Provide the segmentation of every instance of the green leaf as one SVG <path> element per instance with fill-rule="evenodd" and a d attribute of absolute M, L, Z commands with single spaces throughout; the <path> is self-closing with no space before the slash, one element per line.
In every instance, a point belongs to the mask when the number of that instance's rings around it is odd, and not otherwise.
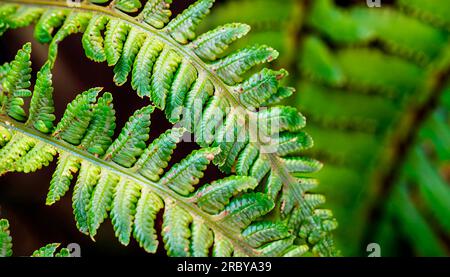
<path fill-rule="evenodd" d="M 166 27 L 171 36 L 177 41 L 182 44 L 186 44 L 190 40 L 195 39 L 195 31 L 198 25 L 205 16 L 209 13 L 209 9 L 212 7 L 214 0 L 199 0 L 192 5 L 182 13 L 170 22 Z"/>
<path fill-rule="evenodd" d="M 104 41 L 104 45 L 106 57 L 106 60 L 109 66 L 115 65 L 119 60 L 123 50 L 124 44 L 128 34 L 129 30 L 129 26 L 122 21 L 117 19 L 113 19 L 108 22 L 106 29 Z"/>
<path fill-rule="evenodd" d="M 53 9 L 49 9 L 43 13 L 36 25 L 34 33 L 34 36 L 36 40 L 42 43 L 49 43 L 52 41 L 55 29 L 61 27 L 69 11 L 63 10 Z"/>
<path fill-rule="evenodd" d="M 62 26 L 54 36 L 49 46 L 48 56 L 49 61 L 53 66 L 56 60 L 58 52 L 58 47 L 59 43 L 69 36 L 77 33 L 85 31 L 90 19 L 91 19 L 91 14 L 82 12 L 78 13 L 70 13 L 67 17 Z"/>
<path fill-rule="evenodd" d="M 407 173 L 413 181 L 417 182 L 421 195 L 432 212 L 434 217 L 439 221 L 445 231 L 450 231 L 450 220 L 448 216 L 450 212 L 450 204 L 448 200 L 450 197 L 450 190 L 447 183 L 443 179 L 431 163 L 427 159 L 424 152 L 419 149 L 415 149 L 412 154 L 407 166 L 409 169 Z"/>
<path fill-rule="evenodd" d="M 94 238 L 100 225 L 104 220 L 107 216 L 111 208 L 112 204 L 114 191 L 116 186 L 119 181 L 119 178 L 111 173 L 106 172 L 102 171 L 99 178 L 98 182 L 95 186 L 92 193 L 90 201 L 88 206 L 87 221 L 91 238 Z"/>
<path fill-rule="evenodd" d="M 195 199 L 200 208 L 207 212 L 211 214 L 216 214 L 223 210 L 228 204 L 231 198 L 239 193 L 244 192 L 248 190 L 254 189 L 258 184 L 254 178 L 248 177 L 237 177 L 233 176 L 225 179 L 220 180 L 204 186 L 196 192 Z"/>
<path fill-rule="evenodd" d="M 54 127 L 53 122 L 56 118 L 54 114 L 54 106 L 52 94 L 53 94 L 52 80 L 52 76 L 50 64 L 46 63 L 37 74 L 36 84 L 34 88 L 33 96 L 31 99 L 30 110 L 30 114 L 26 123 L 27 125 L 31 125 L 39 131 L 43 133 L 48 133 L 52 131 Z"/>
<path fill-rule="evenodd" d="M 129 33 L 123 48 L 122 54 L 114 68 L 114 81 L 118 86 L 123 85 L 127 81 L 127 77 L 131 70 L 136 57 L 141 47 L 144 42 L 146 37 L 145 33 L 142 32 L 135 29 L 131 29 Z"/>
<path fill-rule="evenodd" d="M 49 244 L 33 252 L 32 257 L 53 257 L 57 249 L 60 245 L 61 244 L 55 243 L 51 243 L 53 244 Z"/>
<path fill-rule="evenodd" d="M 20 91 L 28 91 L 24 95 L 30 96 L 28 89 L 31 85 L 30 81 L 31 77 L 31 63 L 30 59 L 31 49 L 31 44 L 27 43 L 17 53 L 14 60 L 10 64 L 10 68 L 1 86 L 6 93 L 6 95 L 1 94 L 0 100 L 2 104 L 0 113 L 6 113 L 13 118 L 20 121 L 24 121 L 26 118 L 26 114 L 22 107 L 24 105 L 24 101 L 21 96 Z"/>
<path fill-rule="evenodd" d="M 9 224 L 8 220 L 4 219 L 0 219 L 0 257 L 7 257 L 12 256 L 12 239 L 10 235 L 9 228 Z"/>
<path fill-rule="evenodd" d="M 177 206 L 172 202 L 168 202 L 170 203 L 166 203 L 166 208 L 164 214 L 164 219 L 163 223 L 162 230 L 163 239 L 165 244 L 165 248 L 170 256 L 185 257 L 190 256 L 190 243 L 189 239 L 191 235 L 191 231 L 189 227 L 193 219 L 186 211 Z"/>
<path fill-rule="evenodd" d="M 182 58 L 172 50 L 165 48 L 161 53 L 153 68 L 153 74 L 151 80 L 151 98 L 157 107 L 161 109 L 165 109 L 166 103 L 166 99 L 170 90 L 171 85 L 172 81 L 175 77 L 178 68 L 182 60 Z"/>
<path fill-rule="evenodd" d="M 88 58 L 97 62 L 101 62 L 106 61 L 106 56 L 104 46 L 104 38 L 102 37 L 102 33 L 105 29 L 108 22 L 108 17 L 101 15 L 94 15 L 92 19 L 90 20 L 82 39 L 82 44 L 86 54 Z"/>
<path fill-rule="evenodd" d="M 153 67 L 162 50 L 163 50 L 164 45 L 160 42 L 152 37 L 148 37 L 145 41 L 135 59 L 132 74 L 132 82 L 131 82 L 133 89 L 135 89 L 140 97 L 147 96 L 151 96 L 151 88 L 150 79 L 152 75 Z"/>
<path fill-rule="evenodd" d="M 75 173 L 77 173 L 80 167 L 80 162 L 77 158 L 73 157 L 67 153 L 61 152 L 59 157 L 57 166 L 50 183 L 50 186 L 46 201 L 46 205 L 52 205 L 63 197 L 68 190 L 72 180 Z"/>
<path fill-rule="evenodd" d="M 147 252 L 154 253 L 156 252 L 158 245 L 158 241 L 157 234 L 155 229 L 155 225 L 156 216 L 160 210 L 165 206 L 162 201 L 158 196 L 147 189 L 143 187 L 141 194 L 141 196 L 137 204 L 133 232 L 134 236 L 139 243 Z"/>
<path fill-rule="evenodd" d="M 230 45 L 230 44 L 246 35 L 250 30 L 250 26 L 245 24 L 235 23 L 227 24 L 223 26 L 218 27 L 215 29 L 203 34 L 190 43 L 190 46 L 198 56 L 204 60 L 209 61 L 214 61 L 223 55 L 223 54 Z"/>
<path fill-rule="evenodd" d="M 116 1 L 114 6 L 119 9 L 125 12 L 136 12 L 140 9 L 142 5 L 140 1 L 141 0 L 120 0 Z"/>
<path fill-rule="evenodd" d="M 209 250 L 212 245 L 214 241 L 213 234 L 209 228 L 205 224 L 199 220 L 195 220 L 191 223 L 191 227 L 192 239 L 190 247 L 191 251 L 191 256 L 196 257 L 208 257 L 209 253 Z"/>
<path fill-rule="evenodd" d="M 284 225 L 271 222 L 260 222 L 253 224 L 246 228 L 243 232 L 243 234 L 249 242 L 253 247 L 259 247 L 268 242 L 284 239 L 291 236 L 290 232 Z"/>
<path fill-rule="evenodd" d="M 251 77 L 242 84 L 238 86 L 235 90 L 239 95 L 240 100 L 244 106 L 249 107 L 259 107 L 265 102 L 270 99 L 275 95 L 276 95 L 279 89 L 279 81 L 284 78 L 287 74 L 286 70 L 277 71 L 273 71 L 265 68 L 261 72 L 257 73 Z"/>
<path fill-rule="evenodd" d="M 116 236 L 123 245 L 128 245 L 130 240 L 134 218 L 136 211 L 136 207 L 140 193 L 139 188 L 140 187 L 125 179 L 121 179 L 115 188 L 114 195 L 114 199 L 112 204 L 111 215 L 112 221 L 116 234 Z"/>
<path fill-rule="evenodd" d="M 140 15 L 143 19 L 143 21 L 147 23 L 156 28 L 160 29 L 164 27 L 169 21 L 172 14 L 170 10 L 170 5 L 172 2 L 172 0 L 149 0 L 146 4 Z"/>
<path fill-rule="evenodd" d="M 67 107 L 61 120 L 56 127 L 53 136 L 60 138 L 70 143 L 75 145 L 79 145 L 88 127 L 93 116 L 92 108 L 98 94 L 102 89 L 100 88 L 94 88 L 86 91 L 76 97 Z"/>
<path fill-rule="evenodd" d="M 179 67 L 171 87 L 171 91 L 168 95 L 167 104 L 165 111 L 167 117 L 171 123 L 175 123 L 179 121 L 181 116 L 183 112 L 183 105 L 186 95 L 189 91 L 197 78 L 197 72 L 194 66 L 188 62 L 184 60 Z"/>
<path fill-rule="evenodd" d="M 167 167 L 173 153 L 185 130 L 181 128 L 171 129 L 167 131 L 158 138 L 153 141 L 147 148 L 136 163 L 134 167 L 139 173 L 150 180 L 154 181 L 158 181 L 165 168 Z"/>
<path fill-rule="evenodd" d="M 90 164 L 89 162 L 83 161 L 81 165 L 81 169 L 74 188 L 72 204 L 74 214 L 77 227 L 82 233 L 87 234 L 89 233 L 88 216 L 89 206 L 92 195 L 94 188 L 99 181 L 101 169 L 97 166 Z"/>
<path fill-rule="evenodd" d="M 238 51 L 230 55 L 225 57 L 211 65 L 213 70 L 219 75 L 226 84 L 230 85 L 234 85 L 243 81 L 244 79 L 243 75 L 252 68 L 256 65 L 274 60 L 278 57 L 278 52 L 272 48 L 262 45 L 264 46 L 258 46 L 248 47 Z"/>
<path fill-rule="evenodd" d="M 145 142 L 148 140 L 149 136 L 150 118 L 151 114 L 154 110 L 154 106 L 147 106 L 135 112 L 133 116 L 128 121 L 116 140 L 111 145 L 106 152 L 106 158 L 111 159 L 117 163 L 125 167 L 131 167 L 136 162 L 138 157 L 143 153 L 146 146 Z"/>
<path fill-rule="evenodd" d="M 104 93 L 103 96 L 98 99 L 97 104 L 93 107 L 92 112 L 92 119 L 88 128 L 88 129 L 81 142 L 80 147 L 87 149 L 91 153 L 95 155 L 103 155 L 106 151 L 108 147 L 112 144 L 112 139 L 116 125 L 115 120 L 116 120 L 115 113 L 112 102 L 112 95 L 109 93 Z"/>
<path fill-rule="evenodd" d="M 15 163 L 31 149 L 36 145 L 36 141 L 31 138 L 22 136 L 21 134 L 15 134 L 7 143 L 5 146 L 0 149 L 0 175 L 6 172 L 11 171 L 15 171 L 16 167 Z"/>
<path fill-rule="evenodd" d="M 262 193 L 249 193 L 237 198 L 232 200 L 223 213 L 223 221 L 232 226 L 238 227 L 242 229 L 245 228 L 253 221 L 257 218 L 269 212 L 274 207 L 274 203 Z"/>
<path fill-rule="evenodd" d="M 39 142 L 34 145 L 34 147 L 25 154 L 19 159 L 15 162 L 14 167 L 15 165 L 15 171 L 27 173 L 34 172 L 43 167 L 49 165 L 49 164 L 57 153 L 56 149 L 50 145 L 40 142 Z"/>
<path fill-rule="evenodd" d="M 195 190 L 194 186 L 199 183 L 199 179 L 203 178 L 203 173 L 206 169 L 207 165 L 214 159 L 214 155 L 220 151 L 217 148 L 213 149 L 206 148 L 199 150 L 193 152 L 187 157 L 179 163 L 174 166 L 163 176 L 159 182 L 163 186 L 167 186 L 181 195 L 186 196 Z"/>

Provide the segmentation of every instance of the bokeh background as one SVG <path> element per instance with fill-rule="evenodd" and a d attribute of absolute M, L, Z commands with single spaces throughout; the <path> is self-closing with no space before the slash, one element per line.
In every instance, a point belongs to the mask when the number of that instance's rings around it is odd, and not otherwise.
<path fill-rule="evenodd" d="M 306 154 L 315 157 L 326 165 L 315 177 L 321 182 L 318 191 L 327 197 L 327 207 L 333 210 L 339 222 L 339 229 L 334 233 L 338 246 L 345 256 L 366 256 L 370 254 L 366 248 L 369 243 L 379 243 L 382 256 L 448 256 L 450 252 L 450 133 L 448 112 L 450 105 L 449 67 L 450 63 L 450 3 L 446 0 L 382 0 L 382 8 L 368 8 L 365 0 L 217 0 L 215 7 L 200 28 L 202 32 L 227 22 L 243 22 L 252 25 L 252 33 L 235 44 L 234 49 L 249 44 L 267 44 L 280 51 L 280 58 L 270 66 L 274 68 L 286 68 L 290 73 L 287 82 L 298 90 L 286 103 L 297 107 L 308 119 L 307 131 L 313 136 L 315 147 Z M 56 165 L 54 161 L 49 167 L 32 174 L 8 174 L 0 178 L 0 216 L 10 220 L 15 256 L 30 255 L 33 250 L 50 242 L 61 242 L 63 246 L 73 242 L 80 244 L 82 256 L 113 255 L 147 255 L 133 240 L 128 247 L 121 246 L 115 237 L 110 221 L 102 225 L 95 242 L 77 231 L 72 213 L 71 196 L 67 195 L 52 207 L 44 206 L 45 199 L 52 172 Z M 61 116 L 67 103 L 82 91 L 95 86 L 102 86 L 114 95 L 119 129 L 136 109 L 147 104 L 133 93 L 128 84 L 122 87 L 114 87 L 112 69 L 90 61 L 83 54 L 80 35 L 74 35 L 63 41 L 54 72 L 54 80 L 57 116 Z M 6 32 L 0 39 L 0 62 L 10 61 L 22 44 L 28 41 L 33 41 L 33 69 L 38 70 L 47 56 L 47 47 L 39 44 L 34 40 L 32 27 Z M 161 113 L 156 113 L 152 119 L 152 133 L 155 137 L 170 126 Z M 174 159 L 175 163 L 197 146 L 192 143 L 183 143 Z M 172 5 L 175 15 L 195 1 L 175 0 Z M 218 170 L 212 167 L 205 175 L 212 179 L 222 176 Z M 158 255 L 165 255 L 161 248 Z"/>

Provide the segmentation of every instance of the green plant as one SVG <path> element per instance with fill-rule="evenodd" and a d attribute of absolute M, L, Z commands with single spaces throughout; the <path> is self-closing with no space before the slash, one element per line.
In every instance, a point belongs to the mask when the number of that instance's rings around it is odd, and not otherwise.
<path fill-rule="evenodd" d="M 405 160 L 398 173 L 398 177 L 390 195 L 383 204 L 379 224 L 374 227 L 373 237 L 378 241 L 382 242 L 386 247 L 387 253 L 396 253 L 395 240 L 399 240 L 398 233 L 392 231 L 396 223 L 400 223 L 400 232 L 405 235 L 406 239 L 415 243 L 415 249 L 419 250 L 420 255 L 429 256 L 443 256 L 448 255 L 442 241 L 450 231 L 449 213 L 450 209 L 449 201 L 450 197 L 448 169 L 450 133 L 449 122 L 449 107 L 450 85 L 449 83 L 437 101 L 436 106 L 425 119 L 407 151 Z"/>
<path fill-rule="evenodd" d="M 7 257 L 12 256 L 12 240 L 9 229 L 9 224 L 8 220 L 4 219 L 0 219 L 0 257 Z M 70 257 L 70 251 L 66 248 L 62 248 L 57 254 L 56 251 L 60 245 L 57 243 L 53 243 L 45 246 L 33 252 L 32 257 Z"/>
<path fill-rule="evenodd" d="M 11 63 L 3 65 L 0 71 L 2 108 L 0 118 L 1 131 L 0 170 L 2 174 L 10 171 L 31 172 L 45 166 L 58 154 L 58 164 L 52 179 L 46 204 L 53 204 L 67 192 L 74 174 L 79 171 L 73 194 L 74 213 L 79 230 L 94 237 L 100 224 L 110 214 L 117 238 L 126 246 L 132 234 L 146 251 L 155 253 L 158 243 L 154 223 L 158 213 L 164 209 L 162 235 L 167 254 L 177 256 L 205 256 L 211 253 L 216 256 L 298 256 L 304 254 L 326 256 L 336 255 L 331 234 L 337 225 L 330 211 L 318 208 L 325 201 L 321 195 L 309 193 L 317 184 L 308 174 L 319 169 L 321 164 L 300 154 L 312 145 L 312 140 L 303 130 L 305 119 L 293 107 L 274 105 L 292 94 L 293 89 L 279 84 L 288 72 L 265 69 L 252 74 L 261 64 L 275 59 L 279 53 L 266 46 L 251 46 L 226 55 L 227 46 L 247 33 L 250 27 L 242 24 L 229 24 L 196 37 L 194 30 L 212 6 L 213 0 L 200 0 L 170 21 L 169 1 L 151 0 L 142 5 L 140 1 L 107 1 L 84 1 L 76 6 L 64 1 L 0 1 L 0 33 L 36 23 L 35 38 L 40 42 L 49 44 L 48 60 L 38 73 L 33 93 L 29 90 L 31 76 L 30 45 L 26 44 Z M 84 33 L 82 41 L 87 58 L 114 66 L 114 83 L 123 85 L 131 73 L 131 84 L 139 96 L 150 98 L 154 105 L 142 108 L 133 115 L 118 136 L 114 139 L 115 115 L 110 92 L 97 98 L 101 88 L 94 88 L 80 94 L 68 106 L 62 118 L 55 127 L 51 70 L 57 57 L 58 44 L 73 33 Z M 185 131 L 192 132 L 201 148 L 164 172 L 177 143 Z M 163 110 L 169 121 L 182 127 L 171 129 L 147 145 L 151 114 L 155 108 Z M 227 173 L 237 175 L 196 187 L 206 167 L 212 161 Z M 23 108 L 24 98 L 32 96 L 28 117 Z M 275 151 L 268 152 L 267 139 L 276 145 Z M 264 108 L 268 104 L 276 106 Z"/>
<path fill-rule="evenodd" d="M 341 226 L 337 231 L 337 243 L 346 255 L 362 255 L 368 242 L 380 242 L 383 255 L 397 255 L 406 243 L 408 252 L 417 255 L 448 255 L 448 219 L 450 214 L 448 177 L 445 177 L 449 158 L 443 154 L 449 149 L 446 142 L 449 122 L 446 116 L 448 106 L 439 105 L 439 100 L 448 90 L 450 58 L 450 35 L 449 6 L 447 1 L 399 0 L 378 9 L 369 9 L 363 1 L 349 1 L 344 7 L 331 0 L 297 1 L 284 1 L 282 6 L 275 0 L 229 1 L 215 9 L 204 26 L 208 29 L 225 21 L 238 20 L 258 27 L 248 40 L 259 43 L 276 40 L 282 56 L 289 58 L 279 63 L 291 72 L 290 82 L 297 87 L 296 99 L 299 107 L 310 120 L 306 129 L 315 139 L 315 147 L 310 149 L 309 153 L 326 164 L 316 176 L 321 182 L 320 191 L 325 194 Z M 423 150 L 421 136 L 424 132 L 435 138 Z M 243 13 L 234 13 L 237 5 Z"/>

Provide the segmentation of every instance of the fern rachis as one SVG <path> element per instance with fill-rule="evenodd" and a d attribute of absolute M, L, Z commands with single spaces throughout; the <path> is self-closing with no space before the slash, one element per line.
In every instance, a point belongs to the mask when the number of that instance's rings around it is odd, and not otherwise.
<path fill-rule="evenodd" d="M 167 6 L 155 14 L 147 13 L 164 1 L 149 0 L 138 16 L 133 17 L 125 13 L 140 8 L 124 5 L 123 1 L 113 2 L 108 7 L 84 2 L 77 6 L 68 8 L 66 1 L 2 1 L 22 6 L 0 6 L 3 30 L 19 28 L 38 21 L 35 34 L 40 42 L 50 43 L 48 67 L 52 67 L 57 56 L 58 43 L 72 33 L 84 32 L 83 43 L 87 56 L 96 61 L 107 61 L 110 66 L 114 65 L 115 81 L 118 85 L 123 84 L 131 72 L 131 81 L 139 96 L 150 97 L 157 108 L 164 109 L 169 120 L 174 123 L 180 122 L 180 108 L 185 108 L 189 115 L 181 121 L 182 126 L 202 139 L 197 142 L 203 147 L 219 147 L 214 160 L 225 172 L 235 171 L 240 175 L 249 175 L 255 178 L 264 194 L 259 193 L 241 200 L 250 205 L 255 197 L 259 199 L 256 203 L 266 203 L 267 208 L 260 211 L 260 216 L 272 210 L 271 203 L 275 206 L 274 215 L 280 214 L 277 220 L 295 234 L 278 242 L 280 248 L 274 248 L 270 255 L 280 255 L 286 251 L 276 250 L 291 245 L 296 236 L 305 245 L 299 245 L 294 252 L 300 254 L 310 244 L 315 255 L 335 255 L 329 232 L 337 226 L 329 211 L 315 209 L 324 202 L 322 196 L 305 193 L 315 186 L 314 181 L 304 177 L 304 173 L 317 170 L 321 166 L 318 162 L 298 156 L 299 151 L 311 146 L 311 138 L 299 130 L 304 127 L 304 118 L 291 108 L 279 106 L 259 111 L 254 111 L 268 103 L 275 103 L 292 94 L 292 89 L 281 86 L 278 81 L 287 74 L 263 70 L 247 80 L 245 73 L 253 67 L 276 58 L 277 52 L 266 46 L 249 47 L 220 58 L 229 44 L 246 33 L 249 29 L 244 25 L 227 25 L 195 39 L 194 31 L 196 26 L 209 10 L 213 1 L 199 1 L 170 22 Z M 86 157 L 86 152 L 74 147 L 83 139 L 82 131 L 89 127 L 90 113 L 82 108 L 83 116 L 88 120 L 82 121 L 70 135 L 63 133 L 71 126 L 61 126 L 51 139 L 27 128 L 25 137 L 41 139 L 63 153 L 70 153 L 74 159 L 87 160 L 102 168 L 118 162 L 123 166 L 132 166 L 142 153 L 142 148 L 131 156 L 123 153 L 118 159 L 114 150 L 105 156 L 107 162 L 95 157 Z M 267 153 L 261 151 L 265 145 L 260 141 L 221 141 L 230 131 L 239 133 L 242 128 L 248 136 L 255 131 L 246 129 L 246 124 L 236 124 L 239 118 L 249 118 L 261 122 L 281 120 L 280 139 L 284 144 L 283 152 Z M 225 230 L 221 236 L 239 238 L 239 233 L 227 226 L 216 226 L 222 219 L 223 215 L 205 221 L 213 224 L 209 227 L 216 231 Z M 175 202 L 191 203 L 178 195 L 186 193 L 186 189 L 174 186 L 175 194 L 171 190 L 159 191 L 161 197 L 172 197 L 167 192 L 172 192 Z M 24 116 L 19 104 L 11 97 L 10 101 L 18 111 L 7 108 L 7 113 L 14 118 L 22 120 Z M 243 251 L 236 250 L 235 256 L 243 252 L 247 255 L 264 253 L 254 251 L 239 239 L 239 243 L 234 243 L 238 249 L 244 247 Z M 23 130 L 23 125 L 2 116 L 2 124 L 13 130 Z M 79 164 L 66 157 L 64 172 L 78 171 Z M 193 107 L 193 99 L 200 99 L 205 109 L 203 114 Z M 220 129 L 202 141 L 204 131 L 216 126 Z M 34 124 L 34 128 L 45 132 L 49 125 L 47 119 L 47 124 Z M 91 154 L 102 155 L 101 147 L 87 148 Z M 125 173 L 114 165 L 109 169 L 123 177 Z M 196 207 L 193 215 L 211 217 Z M 103 198 L 112 199 L 111 190 L 105 189 Z M 212 38 L 219 39 L 219 44 L 204 43 Z M 76 195 L 91 190 L 88 186 L 83 190 L 75 190 Z M 139 186 L 144 186 L 141 179 L 132 180 Z M 58 199 L 58 194 L 50 197 L 50 204 Z M 168 254 L 183 255 L 181 249 Z M 128 237 L 119 235 L 119 239 L 126 243 Z M 132 192 L 126 196 L 134 199 L 137 194 Z M 60 187 L 61 192 L 66 192 L 68 185 Z M 213 117 L 219 113 L 225 114 L 222 118 Z M 106 203 L 101 212 L 110 209 Z M 99 183 L 110 182 L 100 177 Z M 93 226 L 89 233 L 93 234 L 97 226 Z M 227 109 L 232 109 L 232 113 L 222 113 Z M 193 220 L 188 218 L 183 224 Z M 188 186 L 187 193 L 193 189 Z M 153 15 L 161 16 L 156 20 Z M 16 158 L 22 158 L 20 152 Z M 25 140 L 17 139 L 26 144 Z M 225 235 L 230 232 L 234 235 Z"/>

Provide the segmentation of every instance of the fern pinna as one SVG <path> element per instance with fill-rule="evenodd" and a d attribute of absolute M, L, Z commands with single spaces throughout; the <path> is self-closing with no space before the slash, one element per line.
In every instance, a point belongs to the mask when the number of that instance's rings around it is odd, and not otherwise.
<path fill-rule="evenodd" d="M 7 219 L 0 219 L 0 258 L 4 257 L 8 257 L 12 256 L 12 237 L 10 236 L 9 223 Z M 31 257 L 70 257 L 70 251 L 66 248 L 62 248 L 57 252 L 56 252 L 60 244 L 56 243 L 51 243 L 34 251 Z"/>
<path fill-rule="evenodd" d="M 227 46 L 249 32 L 249 26 L 242 24 L 228 24 L 196 37 L 195 29 L 214 3 L 210 0 L 200 0 L 170 21 L 169 1 L 151 0 L 144 4 L 139 1 L 97 1 L 83 1 L 75 5 L 64 1 L 8 1 L 0 6 L 2 32 L 36 23 L 35 38 L 40 42 L 49 44 L 49 58 L 38 74 L 28 117 L 22 107 L 24 97 L 31 96 L 30 83 L 29 45 L 25 45 L 13 62 L 2 67 L 2 107 L 3 145 L 1 157 L 5 162 L 2 171 L 33 171 L 48 163 L 57 152 L 60 159 L 51 183 L 47 204 L 53 204 L 67 191 L 74 174 L 79 171 L 74 191 L 73 204 L 78 227 L 82 232 L 95 236 L 98 227 L 110 212 L 117 237 L 124 244 L 128 244 L 131 233 L 148 252 L 155 252 L 158 243 L 154 228 L 154 220 L 158 212 L 164 208 L 163 240 L 170 256 L 203 256 L 210 253 L 221 256 L 270 256 L 311 254 L 323 256 L 336 255 L 330 232 L 338 226 L 330 211 L 318 208 L 325 201 L 323 196 L 311 193 L 317 182 L 306 175 L 322 167 L 318 161 L 300 156 L 301 152 L 312 146 L 312 139 L 303 130 L 305 119 L 293 108 L 276 104 L 293 93 L 292 88 L 282 86 L 280 82 L 287 75 L 286 71 L 265 69 L 252 73 L 260 64 L 274 60 L 279 54 L 267 46 L 251 46 L 226 54 Z M 58 44 L 68 36 L 79 32 L 84 33 L 82 42 L 87 58 L 114 66 L 114 82 L 119 86 L 129 80 L 139 96 L 150 98 L 154 105 L 143 108 L 135 113 L 117 138 L 113 139 L 115 120 L 111 94 L 105 93 L 99 98 L 100 89 L 94 88 L 79 95 L 68 107 L 61 121 L 54 127 L 51 81 L 51 71 L 57 56 Z M 192 132 L 201 148 L 163 174 L 171 155 L 184 130 Z M 156 108 L 163 110 L 170 122 L 181 126 L 170 130 L 147 146 L 151 112 Z M 195 188 L 206 167 L 211 161 L 227 173 L 235 173 L 240 177 L 231 177 Z"/>
<path fill-rule="evenodd" d="M 450 233 L 450 201 L 449 180 L 448 176 L 450 135 L 449 120 L 450 102 L 450 83 L 447 83 L 442 95 L 438 100 L 437 106 L 430 113 L 420 128 L 408 152 L 403 167 L 400 171 L 394 187 L 383 207 L 380 223 L 374 231 L 374 238 L 388 247 L 391 243 L 395 246 L 394 241 L 398 239 L 393 230 L 395 228 L 392 222 L 401 222 L 402 224 L 398 226 L 407 239 L 414 242 L 421 255 L 434 256 L 446 256 L 447 254 L 442 242 L 442 238 L 436 234 L 436 230 L 442 230 L 444 235 Z M 390 247 L 385 250 L 396 254 L 396 247 Z M 427 217 L 423 217 L 424 211 Z"/>
<path fill-rule="evenodd" d="M 448 120 L 445 116 L 445 106 L 436 104 L 441 95 L 446 94 L 448 84 L 450 61 L 449 57 L 450 27 L 448 1 L 409 0 L 383 1 L 382 9 L 367 8 L 365 1 L 350 1 L 341 6 L 342 1 L 324 0 L 287 0 L 277 9 L 264 9 L 278 4 L 278 0 L 229 0 L 215 10 L 205 26 L 209 28 L 230 20 L 239 20 L 259 27 L 256 34 L 252 33 L 248 41 L 259 42 L 278 41 L 282 56 L 291 57 L 280 63 L 294 73 L 292 80 L 297 88 L 297 104 L 309 119 L 307 130 L 315 139 L 315 147 L 308 150 L 312 156 L 324 161 L 326 167 L 316 174 L 342 227 L 338 230 L 338 241 L 347 255 L 366 255 L 366 244 L 373 242 L 380 243 L 383 255 L 397 255 L 401 246 L 416 255 L 448 255 L 449 188 L 445 178 L 445 165 L 449 160 L 444 156 L 436 157 L 435 148 L 441 153 L 448 152 L 447 136 Z M 424 143 L 420 135 L 424 129 L 434 138 L 432 143 Z M 235 13 L 237 7 L 244 12 Z M 418 147 L 420 156 L 414 154 Z M 428 119 L 430 113 L 435 115 Z"/>

